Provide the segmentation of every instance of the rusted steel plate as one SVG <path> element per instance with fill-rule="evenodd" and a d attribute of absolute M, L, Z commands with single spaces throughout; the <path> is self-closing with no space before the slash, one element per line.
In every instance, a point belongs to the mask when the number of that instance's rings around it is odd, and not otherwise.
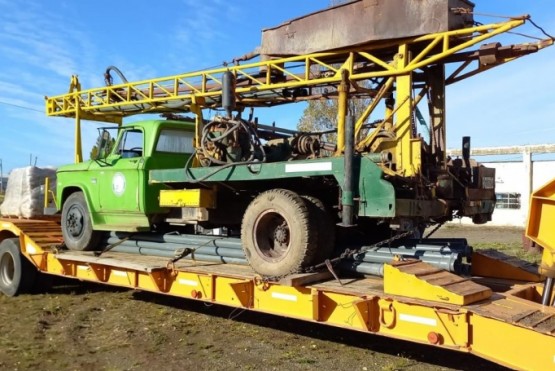
<path fill-rule="evenodd" d="M 470 11 L 474 8 L 474 4 L 466 0 L 356 0 L 288 21 L 276 27 L 266 29 L 262 31 L 261 54 L 269 56 L 278 56 L 297 55 L 322 51 L 326 51 L 391 39 L 409 37 L 464 28 L 473 24 L 473 15 L 455 10 L 461 7 Z"/>

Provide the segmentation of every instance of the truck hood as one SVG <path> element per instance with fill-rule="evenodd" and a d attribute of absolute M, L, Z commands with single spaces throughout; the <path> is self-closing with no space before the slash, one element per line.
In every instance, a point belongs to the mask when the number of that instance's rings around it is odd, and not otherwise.
<path fill-rule="evenodd" d="M 94 161 L 92 160 L 88 160 L 90 161 L 86 161 L 79 163 L 71 164 L 60 166 L 57 170 L 57 174 L 68 172 L 88 170 L 91 165 Z"/>

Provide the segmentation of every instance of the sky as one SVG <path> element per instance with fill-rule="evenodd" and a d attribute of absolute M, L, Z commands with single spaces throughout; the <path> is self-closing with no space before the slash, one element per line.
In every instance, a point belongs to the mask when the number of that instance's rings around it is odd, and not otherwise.
<path fill-rule="evenodd" d="M 73 161 L 74 140 L 73 119 L 47 118 L 44 112 L 44 97 L 67 93 L 71 74 L 78 74 L 83 89 L 104 86 L 103 73 L 107 66 L 114 65 L 123 71 L 129 81 L 166 76 L 217 66 L 254 49 L 260 43 L 261 29 L 277 25 L 289 19 L 327 7 L 330 0 L 233 0 L 159 0 L 155 2 L 143 0 L 126 1 L 0 0 L 0 157 L 4 176 L 10 169 L 35 163 L 39 166 L 59 166 Z M 448 87 L 447 95 L 448 148 L 459 147 L 461 136 L 471 135 L 473 147 L 555 143 L 555 50 L 555 46 Z M 531 14 L 533 20 L 551 34 L 555 34 L 555 3 L 551 0 L 524 1 L 520 0 L 476 0 L 476 12 L 501 15 Z M 302 114 L 304 103 L 297 103 L 278 110 L 256 112 L 267 122 L 275 121 L 278 126 L 295 128 Z M 83 153 L 87 156 L 96 139 L 98 123 L 83 122 Z M 521 43 L 529 40 L 516 36 L 504 38 L 503 43 Z M 528 25 L 518 31 L 540 37 L 540 32 Z M 482 23 L 498 22 L 498 18 L 475 16 Z M 126 120 L 139 120 L 136 116 Z"/>

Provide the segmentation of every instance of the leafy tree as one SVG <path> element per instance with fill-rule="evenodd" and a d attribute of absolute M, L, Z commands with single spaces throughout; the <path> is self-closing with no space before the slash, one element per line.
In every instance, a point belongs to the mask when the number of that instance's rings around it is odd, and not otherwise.
<path fill-rule="evenodd" d="M 298 130 L 306 132 L 318 132 L 332 130 L 337 128 L 338 120 L 337 116 L 338 110 L 338 103 L 337 99 L 331 99 L 321 98 L 323 99 L 309 101 L 297 126 Z M 353 116 L 356 121 L 371 102 L 371 98 L 353 98 L 349 100 L 348 107 L 348 113 Z"/>

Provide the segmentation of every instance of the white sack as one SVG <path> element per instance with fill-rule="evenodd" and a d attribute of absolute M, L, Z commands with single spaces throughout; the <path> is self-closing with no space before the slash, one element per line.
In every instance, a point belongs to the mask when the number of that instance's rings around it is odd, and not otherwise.
<path fill-rule="evenodd" d="M 29 167 L 14 169 L 9 174 L 4 201 L 0 207 L 0 214 L 3 216 L 12 216 L 28 218 L 43 215 L 44 205 L 44 185 L 46 176 L 50 179 L 50 189 L 55 192 L 56 176 L 56 170 L 49 168 L 41 168 L 30 166 Z"/>

